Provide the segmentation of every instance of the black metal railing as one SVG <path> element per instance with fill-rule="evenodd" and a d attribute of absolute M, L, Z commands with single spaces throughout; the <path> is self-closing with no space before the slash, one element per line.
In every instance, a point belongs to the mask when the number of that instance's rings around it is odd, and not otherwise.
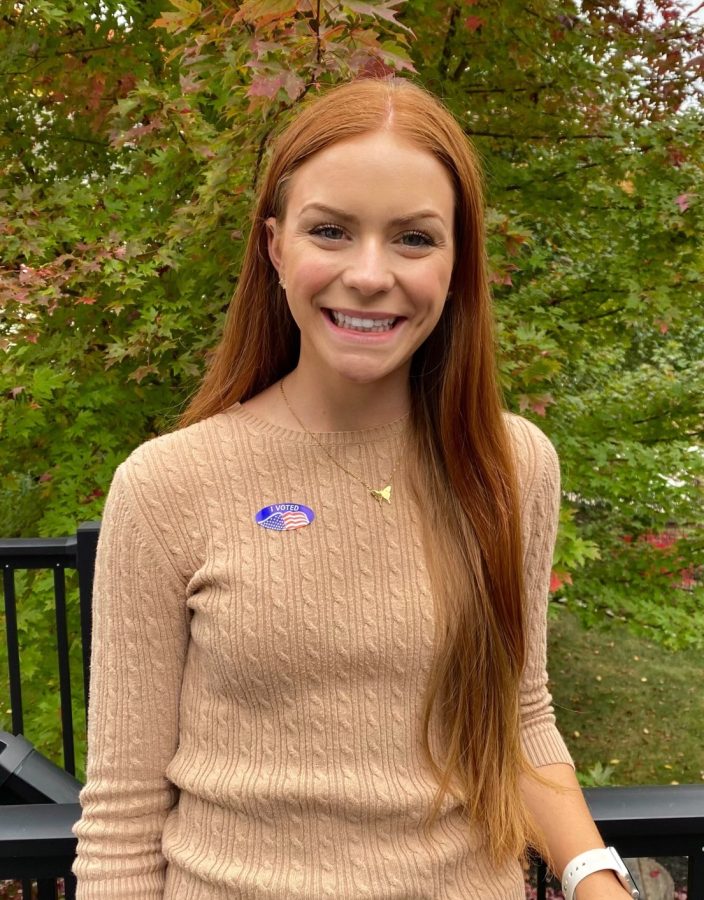
<path fill-rule="evenodd" d="M 89 670 L 92 623 L 91 599 L 95 560 L 100 522 L 89 522 L 80 526 L 75 536 L 55 539 L 0 539 L 0 564 L 3 574 L 5 635 L 11 716 L 11 730 L 14 735 L 24 734 L 24 710 L 16 583 L 16 571 L 46 568 L 53 571 L 57 664 L 61 710 L 61 728 L 64 770 L 75 776 L 76 768 L 71 674 L 69 660 L 69 639 L 66 586 L 66 570 L 77 570 L 82 648 L 82 673 L 84 706 L 86 710 L 89 702 Z M 75 879 L 70 870 L 77 844 L 70 828 L 80 816 L 80 806 L 71 803 L 15 805 L 5 805 L 0 798 L 0 878 L 21 881 L 23 897 L 32 898 L 32 882 L 36 880 L 38 900 L 54 900 L 57 896 L 57 878 L 64 878 L 66 900 L 74 900 L 76 889 Z"/>
<path fill-rule="evenodd" d="M 72 711 L 66 600 L 66 569 L 77 569 L 82 644 L 83 648 L 83 682 L 84 700 L 87 710 L 89 687 L 89 664 L 92 623 L 91 599 L 95 561 L 100 522 L 90 522 L 80 525 L 75 536 L 55 539 L 0 539 L 0 565 L 3 571 L 3 587 L 12 728 L 14 734 L 23 733 L 24 725 L 19 637 L 17 623 L 17 601 L 15 585 L 16 570 L 53 569 L 56 625 L 56 643 L 61 705 L 64 768 L 75 775 L 74 731 Z"/>
<path fill-rule="evenodd" d="M 89 701 L 89 666 L 92 628 L 91 597 L 100 522 L 91 522 L 80 526 L 75 537 L 52 539 L 22 539 L 0 540 L 0 564 L 3 570 L 5 621 L 13 733 L 22 735 L 24 726 L 15 572 L 22 569 L 53 569 L 54 579 L 58 671 L 61 696 L 64 769 L 75 775 L 74 732 L 71 701 L 71 681 L 66 604 L 66 569 L 78 570 L 83 689 L 86 709 Z M 584 793 L 593 816 L 606 843 L 614 845 L 624 857 L 686 856 L 688 860 L 688 900 L 704 900 L 704 784 L 660 786 L 588 788 Z M 24 898 L 32 897 L 31 881 L 37 882 L 39 900 L 54 900 L 57 896 L 56 879 L 64 878 L 67 900 L 75 898 L 75 880 L 70 871 L 77 843 L 71 829 L 80 816 L 79 804 L 67 803 L 3 806 L 0 796 L 0 811 L 12 810 L 12 815 L 0 815 L 0 879 L 22 880 Z M 546 893 L 545 866 L 537 865 L 538 900 L 544 900 Z"/>

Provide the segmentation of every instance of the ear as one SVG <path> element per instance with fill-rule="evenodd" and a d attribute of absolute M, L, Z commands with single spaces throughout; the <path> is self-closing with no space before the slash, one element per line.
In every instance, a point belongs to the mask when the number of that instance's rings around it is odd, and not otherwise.
<path fill-rule="evenodd" d="M 284 277 L 281 268 L 280 241 L 280 227 L 276 218 L 272 216 L 265 220 L 265 224 L 267 231 L 267 243 L 269 256 L 273 266 L 277 271 L 280 277 Z"/>

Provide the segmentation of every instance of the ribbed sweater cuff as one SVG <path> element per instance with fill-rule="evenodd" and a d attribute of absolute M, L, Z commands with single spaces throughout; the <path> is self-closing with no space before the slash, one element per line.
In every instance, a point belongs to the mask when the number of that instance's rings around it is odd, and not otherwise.
<path fill-rule="evenodd" d="M 562 737 L 556 727 L 551 725 L 543 728 L 523 731 L 522 736 L 523 749 L 527 758 L 535 768 L 558 763 L 567 763 L 574 769 L 575 765 L 570 753 Z"/>
<path fill-rule="evenodd" d="M 76 896 L 76 900 L 163 900 L 165 888 L 165 878 L 163 869 L 159 872 L 125 877 L 102 879 L 93 879 L 79 878 Z"/>

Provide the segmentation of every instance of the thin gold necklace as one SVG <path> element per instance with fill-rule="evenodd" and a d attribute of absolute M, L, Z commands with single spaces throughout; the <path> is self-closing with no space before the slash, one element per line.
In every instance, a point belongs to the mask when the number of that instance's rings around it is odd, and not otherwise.
<path fill-rule="evenodd" d="M 285 403 L 289 411 L 307 435 L 313 439 L 335 465 L 340 469 L 363 485 L 369 492 L 374 499 L 380 504 L 384 501 L 391 504 L 392 480 L 401 458 L 400 454 L 395 464 L 389 477 L 388 482 L 382 489 L 375 489 L 368 484 L 361 478 L 357 475 L 349 470 L 339 462 L 335 458 L 328 450 L 324 444 L 320 442 L 314 433 L 310 432 L 291 407 L 283 387 L 283 378 L 279 383 L 281 392 Z"/>

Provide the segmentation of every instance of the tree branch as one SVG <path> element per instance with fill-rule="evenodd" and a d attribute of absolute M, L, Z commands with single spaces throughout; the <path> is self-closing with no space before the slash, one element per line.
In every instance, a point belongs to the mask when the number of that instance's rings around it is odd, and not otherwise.
<path fill-rule="evenodd" d="M 36 60 L 41 59 L 52 59 L 57 56 L 68 55 L 73 55 L 83 53 L 90 53 L 100 51 L 107 49 L 114 49 L 120 46 L 125 46 L 114 42 L 90 47 L 77 48 L 64 50 L 57 50 L 50 54 L 26 53 L 21 53 L 15 54 L 19 57 Z"/>
<path fill-rule="evenodd" d="M 531 184 L 542 182 L 550 182 L 584 170 L 605 165 L 605 162 L 593 162 L 576 166 L 574 169 L 566 170 L 550 174 L 543 178 L 531 180 Z M 512 184 L 504 187 L 504 191 L 522 190 L 526 184 Z"/>
<path fill-rule="evenodd" d="M 457 18 L 459 14 L 459 6 L 456 2 L 451 9 L 450 17 L 446 34 L 438 66 L 439 75 L 442 80 L 446 80 L 448 73 L 448 69 L 451 52 L 450 45 L 456 33 L 456 28 Z"/>
<path fill-rule="evenodd" d="M 86 138 L 65 134 L 52 130 L 49 135 L 50 138 L 57 138 L 60 140 L 71 142 L 75 142 L 103 147 L 107 147 L 110 143 L 107 141 L 103 141 Z"/>
<path fill-rule="evenodd" d="M 555 141 L 560 142 L 575 140 L 589 140 L 593 139 L 608 140 L 612 138 L 610 134 L 598 133 L 563 135 L 502 133 L 485 131 L 476 131 L 472 129 L 465 129 L 466 133 L 471 136 L 482 137 L 490 137 L 500 139 L 508 139 L 516 141 L 523 140 Z"/>
<path fill-rule="evenodd" d="M 320 65 L 322 55 L 321 34 L 320 9 L 321 4 L 319 0 L 317 0 L 316 15 L 316 63 Z"/>
<path fill-rule="evenodd" d="M 577 319 L 576 322 L 577 325 L 582 325 L 592 321 L 598 320 L 610 316 L 615 315 L 619 313 L 625 312 L 626 308 L 623 307 L 612 310 L 607 311 L 603 313 L 582 319 Z"/>

